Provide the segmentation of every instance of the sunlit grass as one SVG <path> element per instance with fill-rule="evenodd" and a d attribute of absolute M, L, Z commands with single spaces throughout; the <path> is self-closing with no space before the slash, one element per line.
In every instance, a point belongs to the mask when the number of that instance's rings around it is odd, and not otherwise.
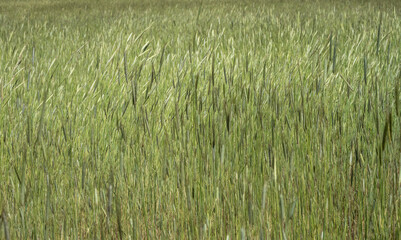
<path fill-rule="evenodd" d="M 122 1 L 115 3 L 88 1 L 30 1 L 0 2 L 0 238 L 19 239 L 251 239 L 398 239 L 400 235 L 400 204 L 401 118 L 399 89 L 401 78 L 400 59 L 401 24 L 399 3 L 366 1 L 350 4 L 338 1 L 326 2 L 198 1 L 153 1 L 145 3 Z"/>

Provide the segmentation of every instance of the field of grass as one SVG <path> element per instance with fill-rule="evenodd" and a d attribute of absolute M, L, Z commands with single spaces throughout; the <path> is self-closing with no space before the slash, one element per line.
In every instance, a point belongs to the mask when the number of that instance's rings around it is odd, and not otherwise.
<path fill-rule="evenodd" d="M 396 1 L 349 1 L 167 0 L 135 1 L 119 0 L 113 3 L 104 0 L 60 1 L 28 0 L 0 1 L 0 239 L 399 239 L 401 235 L 401 102 L 400 95 L 401 73 L 401 4 Z"/>

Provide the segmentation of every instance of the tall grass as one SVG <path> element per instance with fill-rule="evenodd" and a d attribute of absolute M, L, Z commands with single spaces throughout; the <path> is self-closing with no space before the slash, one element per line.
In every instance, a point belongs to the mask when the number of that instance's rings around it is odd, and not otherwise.
<path fill-rule="evenodd" d="M 344 2 L 214 1 L 153 1 L 145 3 L 120 1 L 114 4 L 89 0 L 81 2 L 0 1 L 0 239 L 198 239 L 396 239 L 400 238 L 401 130 L 399 86 L 401 79 L 400 57 L 401 25 L 398 3 L 365 1 L 349 4 Z"/>

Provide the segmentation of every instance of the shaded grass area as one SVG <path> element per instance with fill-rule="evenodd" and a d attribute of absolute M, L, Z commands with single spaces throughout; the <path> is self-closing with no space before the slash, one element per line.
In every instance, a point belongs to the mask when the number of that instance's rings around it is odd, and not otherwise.
<path fill-rule="evenodd" d="M 0 1 L 0 183 L 1 238 L 20 239 L 29 238 L 184 239 L 258 238 L 263 239 L 367 238 L 394 239 L 400 237 L 400 163 L 401 141 L 399 88 L 400 84 L 401 29 L 400 12 L 396 1 L 379 2 L 268 2 L 246 1 L 207 2 L 169 1 L 107 3 L 102 1 L 72 2 Z"/>

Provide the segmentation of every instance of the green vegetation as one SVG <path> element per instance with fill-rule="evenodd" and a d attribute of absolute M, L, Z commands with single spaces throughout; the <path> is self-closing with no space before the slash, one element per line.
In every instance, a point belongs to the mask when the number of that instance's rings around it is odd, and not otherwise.
<path fill-rule="evenodd" d="M 0 239 L 299 239 L 399 239 L 401 235 L 400 167 L 401 161 L 401 15 L 399 2 L 293 1 L 193 1 L 185 0 L 119 1 L 112 3 L 100 0 L 68 1 L 0 0 Z"/>

